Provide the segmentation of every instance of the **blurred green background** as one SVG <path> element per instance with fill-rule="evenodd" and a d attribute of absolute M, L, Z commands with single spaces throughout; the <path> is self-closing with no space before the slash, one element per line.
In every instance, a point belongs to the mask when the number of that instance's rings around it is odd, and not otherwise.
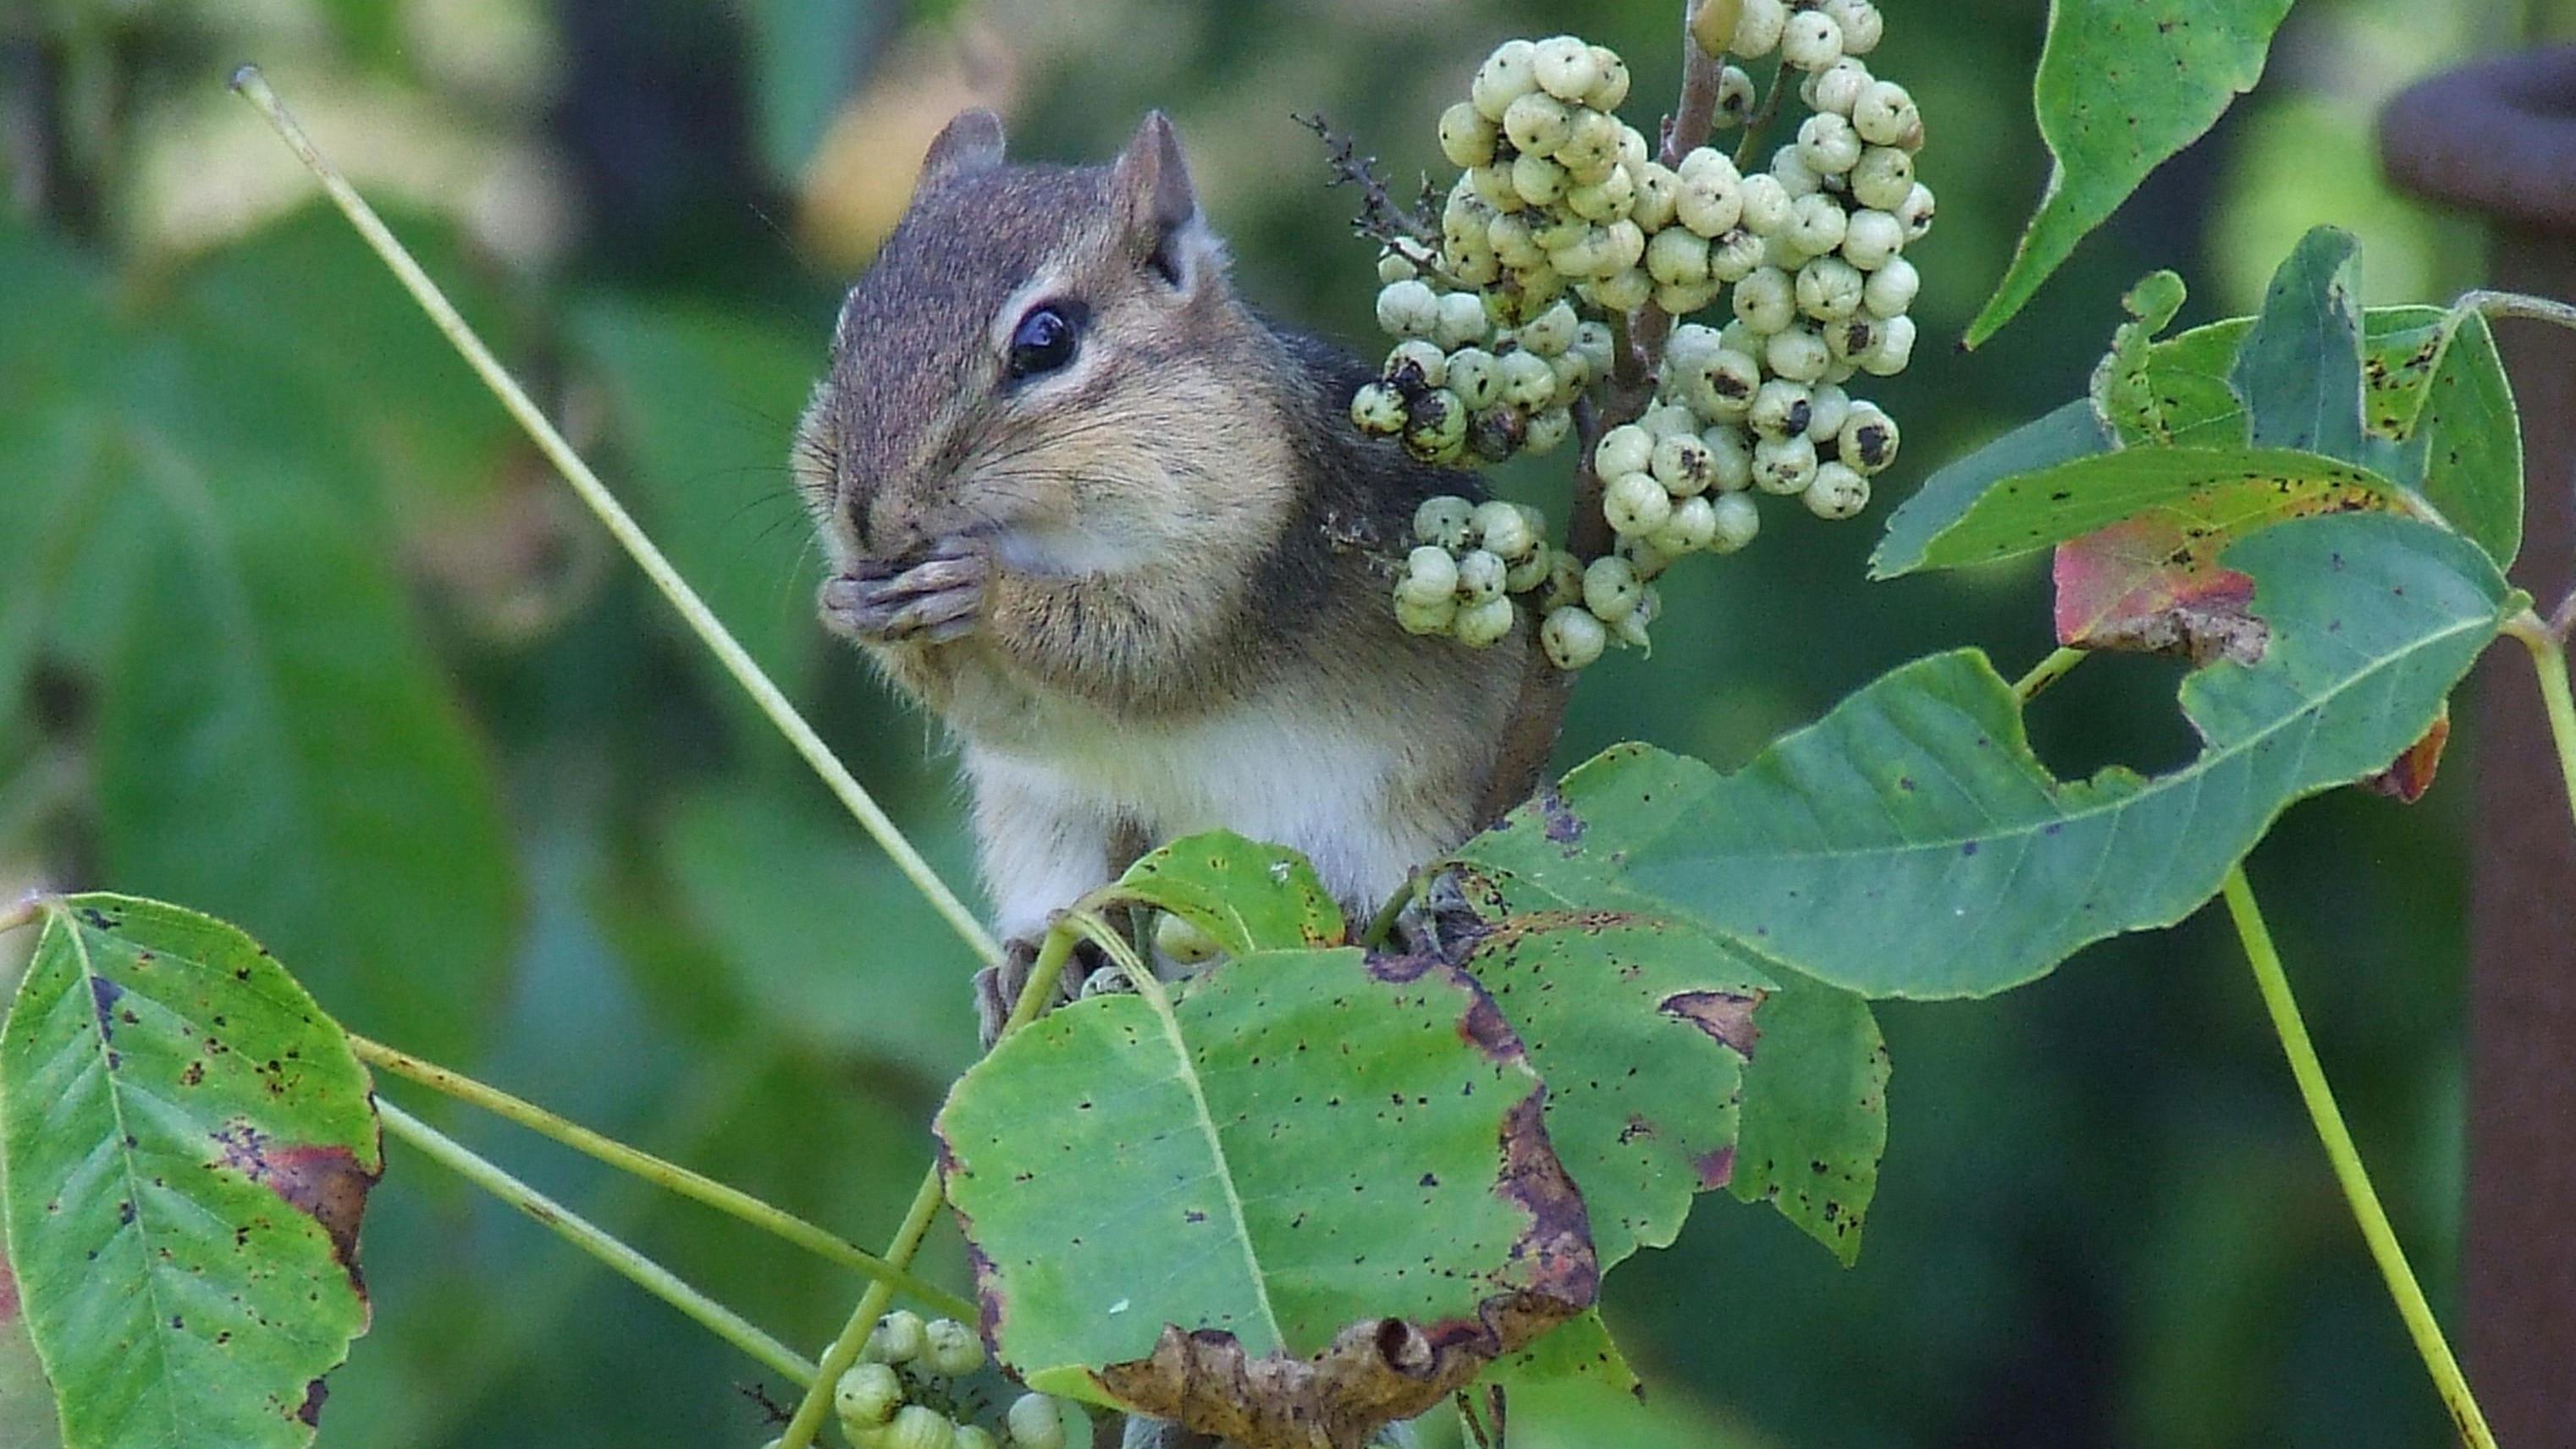
<path fill-rule="evenodd" d="M 1430 122 L 1497 38 L 1575 28 L 1631 58 L 1643 123 L 1677 77 L 1676 2 L 1587 5 L 1441 0 L 734 0 L 13 0 L 0 43 L 0 890 L 97 885 L 164 896 L 231 917 L 269 942 L 351 1028 L 423 1052 L 772 1197 L 863 1241 L 885 1235 L 921 1166 L 925 1119 L 973 1040 L 964 953 L 739 701 L 222 80 L 254 58 L 852 764 L 962 880 L 959 802 L 933 726 L 892 702 L 810 619 L 814 558 L 783 460 L 840 291 L 899 211 L 920 148 L 964 104 L 999 105 L 1022 157 L 1103 158 L 1151 105 L 1174 114 L 1245 291 L 1280 315 L 1367 345 L 1370 262 L 1293 111 L 1322 110 L 1406 174 L 1437 162 Z M 1611 1308 L 1676 1443 L 1806 1446 L 2427 1445 L 2444 1421 L 2331 1184 L 2228 933 L 2203 922 L 2094 949 L 2048 980 L 1990 1004 L 1881 1008 L 1896 1063 L 1886 1168 L 1860 1266 L 1846 1271 L 1772 1215 L 1708 1198 L 1679 1247 L 1613 1281 Z M 2307 0 L 2282 32 L 2264 87 L 2147 187 L 1998 341 L 1974 356 L 1933 344 L 1879 394 L 1908 430 L 1890 499 L 1943 459 L 2079 390 L 2135 275 L 2168 264 L 2192 279 L 2190 322 L 2245 309 L 2299 231 L 2328 220 L 2361 232 L 2371 301 L 2442 299 L 2478 277 L 2477 233 L 2389 194 L 2367 147 L 2376 103 L 2449 61 L 2569 26 L 2505 0 Z M 755 1368 L 674 1314 L 398 1149 L 365 1226 L 375 1329 L 333 1381 L 322 1443 L 382 1448 L 757 1444 Z M 2463 760 L 2415 809 L 2348 792 L 2300 810 L 2254 860 L 2322 1049 L 2403 1236 L 2447 1305 L 2458 1229 L 2464 798 Z M 1562 758 L 1637 736 L 1731 765 L 1885 667 L 1931 648 L 1974 641 L 2016 670 L 2049 646 L 2040 569 L 1864 584 L 1881 507 L 1846 527 L 1781 513 L 1746 555 L 1678 570 L 1652 663 L 1623 655 L 1586 678 Z M 1922 98 L 1942 221 L 1920 250 L 1926 343 L 1953 339 L 2000 269 L 2046 170 L 2028 111 L 2040 0 L 1885 0 L 1891 37 L 1872 63 Z M 824 1342 L 860 1286 L 761 1238 L 395 1084 L 386 1089 L 800 1344 Z M 2034 730 L 2061 772 L 2186 756 L 2167 664 L 2109 660 L 2044 700 Z M 0 1348 L 0 1449 L 50 1442 L 44 1411 Z M 1532 1412 L 1516 1445 L 1599 1442 Z M 1535 465 L 1508 482 L 1533 500 L 1553 485 Z"/>

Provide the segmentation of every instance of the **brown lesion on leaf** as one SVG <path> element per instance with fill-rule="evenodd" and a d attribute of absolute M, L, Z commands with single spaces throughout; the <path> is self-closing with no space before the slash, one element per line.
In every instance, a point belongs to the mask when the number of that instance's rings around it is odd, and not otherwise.
<path fill-rule="evenodd" d="M 1737 1150 L 1732 1143 L 1695 1156 L 1693 1163 L 1701 1191 L 1714 1191 L 1726 1187 L 1732 1180 Z"/>
<path fill-rule="evenodd" d="M 1663 1014 L 1687 1021 L 1749 1062 L 1754 1056 L 1760 1033 L 1755 1013 L 1768 994 L 1757 989 L 1746 993 L 1707 991 L 1681 992 L 1663 1001 L 1658 1008 Z"/>
<path fill-rule="evenodd" d="M 2365 788 L 2407 804 L 2415 803 L 2431 788 L 2450 733 L 2450 721 L 2446 704 L 2424 736 L 2412 745 L 2387 768 L 2358 782 Z"/>
<path fill-rule="evenodd" d="M 212 1165 L 232 1170 L 272 1190 L 288 1204 L 316 1220 L 332 1243 L 334 1258 L 346 1272 L 363 1308 L 367 1306 L 367 1293 L 358 1257 L 359 1229 L 369 1195 L 381 1176 L 381 1167 L 368 1169 L 349 1148 L 331 1144 L 282 1143 L 245 1121 L 234 1120 L 210 1134 L 219 1152 Z"/>

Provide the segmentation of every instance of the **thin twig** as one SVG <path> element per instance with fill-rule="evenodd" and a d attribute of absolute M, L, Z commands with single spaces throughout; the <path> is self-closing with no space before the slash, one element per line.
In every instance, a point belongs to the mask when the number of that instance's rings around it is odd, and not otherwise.
<path fill-rule="evenodd" d="M 253 65 L 237 70 L 231 85 L 261 113 L 320 182 L 325 191 L 436 326 L 764 714 L 970 948 L 989 963 L 1000 960 L 1001 949 L 868 792 L 846 768 L 540 410 L 366 202 L 319 151 Z"/>
<path fill-rule="evenodd" d="M 377 1109 L 387 1132 L 542 1224 L 777 1373 L 802 1386 L 814 1381 L 815 1364 L 626 1244 L 485 1159 L 388 1102 L 378 1100 Z"/>
<path fill-rule="evenodd" d="M 2463 293 L 2453 304 L 2453 313 L 2475 312 L 2490 319 L 2505 318 L 2544 321 L 2565 329 L 2576 330 L 2576 307 L 2564 302 L 2513 292 L 2479 289 Z"/>
<path fill-rule="evenodd" d="M 2524 644 L 2531 657 L 2571 811 L 2576 811 L 2576 697 L 2571 697 L 2568 656 L 2563 635 L 2527 609 L 2508 622 L 2504 631 Z"/>
<path fill-rule="evenodd" d="M 926 1282 L 814 1224 L 695 1171 L 607 1137 L 499 1089 L 353 1033 L 347 1038 L 359 1060 L 507 1119 L 626 1173 L 751 1224 L 824 1258 L 893 1285 L 939 1314 L 972 1322 L 979 1314 L 973 1302 Z"/>
<path fill-rule="evenodd" d="M 2011 687 L 2019 703 L 2027 705 L 2039 694 L 2084 662 L 2091 652 L 2082 648 L 2060 647 L 2044 658 Z"/>
<path fill-rule="evenodd" d="M 1357 234 L 1391 246 L 1400 240 L 1434 249 L 1439 234 L 1428 206 L 1408 207 L 1396 201 L 1377 169 L 1377 157 L 1361 154 L 1354 136 L 1334 129 L 1322 114 L 1299 115 L 1292 112 L 1289 119 L 1315 133 L 1327 148 L 1327 161 L 1334 174 L 1327 186 L 1356 186 L 1362 198 L 1361 210 L 1353 225 Z M 1426 176 L 1422 189 L 1426 201 L 1437 193 Z"/>
<path fill-rule="evenodd" d="M 2267 928 L 2240 864 L 2230 869 L 2223 886 L 2225 902 L 2317 1134 L 2372 1255 L 2461 1438 L 2472 1449 L 2495 1449 L 2495 1440 L 2391 1227 L 2327 1082 Z"/>

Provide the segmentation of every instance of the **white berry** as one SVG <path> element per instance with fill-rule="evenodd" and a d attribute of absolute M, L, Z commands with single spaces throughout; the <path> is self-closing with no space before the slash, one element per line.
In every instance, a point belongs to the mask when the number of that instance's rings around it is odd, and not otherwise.
<path fill-rule="evenodd" d="M 1866 507 L 1871 491 L 1869 481 L 1857 471 L 1837 461 L 1827 461 L 1819 464 L 1801 497 L 1809 510 L 1821 518 L 1835 520 L 1852 517 Z"/>
<path fill-rule="evenodd" d="M 1837 321 L 1850 316 L 1861 307 L 1865 279 L 1856 267 L 1836 256 L 1824 255 L 1810 262 L 1800 270 L 1796 279 L 1796 292 L 1800 309 L 1806 316 L 1822 321 Z"/>
<path fill-rule="evenodd" d="M 1581 102 L 1600 81 L 1600 66 L 1591 46 L 1577 37 L 1561 35 L 1537 42 L 1533 52 L 1533 74 L 1539 85 L 1550 95 L 1567 102 Z"/>
<path fill-rule="evenodd" d="M 860 1363 L 844 1373 L 834 1389 L 834 1409 L 843 1424 L 853 1430 L 873 1429 L 889 1422 L 904 1401 L 904 1390 L 899 1377 L 893 1368 L 883 1363 Z"/>
<path fill-rule="evenodd" d="M 1897 147 L 1910 151 L 1919 148 L 1923 140 L 1922 121 L 1919 109 L 1905 88 L 1891 81 L 1877 81 L 1866 87 L 1856 98 L 1850 113 L 1855 128 L 1864 141 L 1872 145 Z"/>
<path fill-rule="evenodd" d="M 1706 491 L 1713 481 L 1713 466 L 1708 447 L 1696 433 L 1678 432 L 1658 440 L 1651 465 L 1651 475 L 1673 498 L 1683 498 Z"/>
<path fill-rule="evenodd" d="M 1893 210 L 1899 221 L 1905 225 L 1908 242 L 1919 240 L 1928 233 L 1934 220 L 1935 198 L 1929 187 L 1918 181 L 1911 187 L 1904 202 Z"/>
<path fill-rule="evenodd" d="M 1799 127 L 1797 143 L 1799 159 L 1820 177 L 1848 173 L 1861 158 L 1866 146 L 1849 120 L 1830 111 L 1809 116 Z"/>
<path fill-rule="evenodd" d="M 1892 213 L 1877 209 L 1862 209 L 1849 214 L 1841 249 L 1842 258 L 1864 272 L 1879 270 L 1897 257 L 1906 240 L 1903 226 Z"/>
<path fill-rule="evenodd" d="M 1027 1394 L 1013 1402 L 1007 1412 L 1006 1422 L 1012 1449 L 1064 1449 L 1066 1438 L 1062 1412 L 1055 1398 L 1041 1394 Z"/>
<path fill-rule="evenodd" d="M 1452 629 L 1459 642 L 1473 648 L 1487 648 L 1510 634 L 1517 617 L 1515 607 L 1509 597 L 1498 595 L 1493 598 L 1461 607 Z"/>
<path fill-rule="evenodd" d="M 1802 96 L 1813 110 L 1849 116 L 1862 93 L 1872 84 L 1872 76 L 1861 62 L 1847 57 L 1816 73 L 1801 85 Z M 1446 138 L 1444 117 L 1444 146 Z"/>
<path fill-rule="evenodd" d="M 1919 290 L 1919 273 L 1912 263 L 1900 256 L 1891 259 L 1866 279 L 1863 290 L 1863 305 L 1873 316 L 1891 318 L 1903 315 L 1909 310 Z"/>
<path fill-rule="evenodd" d="M 1840 461 L 1865 475 L 1874 474 L 1888 467 L 1897 456 L 1901 439 L 1894 421 L 1874 403 L 1854 403 L 1836 436 L 1836 452 Z"/>
<path fill-rule="evenodd" d="M 1916 336 L 1916 327 L 1910 315 L 1899 315 L 1886 320 L 1886 333 L 1879 346 L 1859 362 L 1862 369 L 1875 376 L 1891 376 L 1903 371 L 1909 363 Z"/>
<path fill-rule="evenodd" d="M 1583 580 L 1583 604 L 1599 621 L 1607 623 L 1624 619 L 1634 612 L 1643 588 L 1634 568 L 1627 560 L 1611 555 L 1595 560 L 1585 568 Z"/>
<path fill-rule="evenodd" d="M 973 1374 L 983 1367 L 987 1357 L 985 1347 L 974 1330 L 953 1319 L 934 1319 L 926 1327 L 927 1340 L 922 1360 L 932 1373 L 951 1379 Z"/>
<path fill-rule="evenodd" d="M 1716 516 L 1713 497 L 1703 494 L 1682 499 L 1675 504 L 1672 515 L 1664 528 L 1649 536 L 1647 541 L 1658 550 L 1677 555 L 1703 551 L 1710 547 L 1716 535 Z"/>
<path fill-rule="evenodd" d="M 1606 431 L 1596 445 L 1593 460 L 1596 475 L 1605 479 L 1629 473 L 1648 471 L 1656 439 L 1643 428 L 1634 424 L 1625 424 Z"/>
<path fill-rule="evenodd" d="M 1913 159 L 1907 151 L 1891 146 L 1872 146 L 1862 153 L 1849 175 L 1850 194 L 1862 207 L 1893 211 L 1906 203 L 1915 185 Z"/>
<path fill-rule="evenodd" d="M 1811 389 L 1808 395 L 1809 410 L 1806 431 L 1821 449 L 1837 438 L 1853 407 L 1853 401 L 1843 387 L 1832 383 L 1822 383 Z"/>
<path fill-rule="evenodd" d="M 1438 125 L 1439 142 L 1444 156 L 1454 165 L 1467 168 L 1488 164 L 1493 160 L 1500 133 L 1498 124 L 1484 115 L 1470 102 L 1458 102 L 1443 112 Z"/>
<path fill-rule="evenodd" d="M 1526 39 L 1513 39 L 1498 47 L 1481 66 L 1471 82 L 1471 102 L 1479 112 L 1492 121 L 1500 124 L 1513 102 L 1538 88 L 1534 70 L 1534 45 Z"/>
<path fill-rule="evenodd" d="M 1814 477 L 1819 461 L 1814 443 L 1802 434 L 1791 438 L 1768 438 L 1757 441 L 1753 448 L 1752 473 L 1754 484 L 1764 491 L 1782 495 L 1802 492 Z"/>
<path fill-rule="evenodd" d="M 1529 554 L 1538 541 L 1526 515 L 1518 505 L 1504 500 L 1490 500 L 1477 506 L 1474 517 L 1474 525 L 1481 540 L 1483 550 L 1498 557 L 1508 564 Z"/>
<path fill-rule="evenodd" d="M 1418 279 L 1406 279 L 1386 285 L 1379 293 L 1376 304 L 1376 315 L 1380 327 L 1389 334 L 1404 337 L 1428 337 L 1436 330 L 1439 318 L 1439 298 L 1429 284 Z"/>
<path fill-rule="evenodd" d="M 1793 324 L 1796 314 L 1795 285 L 1788 274 L 1776 268 L 1765 267 L 1756 270 L 1735 286 L 1732 297 L 1734 315 L 1756 332 L 1766 335 L 1776 333 Z"/>
<path fill-rule="evenodd" d="M 1602 502 L 1603 513 L 1615 533 L 1623 536 L 1649 533 L 1665 524 L 1670 514 L 1671 498 L 1665 487 L 1649 473 L 1630 473 L 1606 481 Z"/>
<path fill-rule="evenodd" d="M 1765 341 L 1764 364 L 1767 371 L 1777 376 L 1801 382 L 1813 382 L 1821 379 L 1833 360 L 1829 346 L 1818 332 L 1808 328 L 1794 326 L 1770 335 Z"/>
<path fill-rule="evenodd" d="M 1842 57 L 1844 49 L 1841 27 L 1832 17 L 1820 11 L 1808 10 L 1792 15 L 1785 26 L 1781 40 L 1782 57 L 1786 63 L 1802 70 L 1815 71 L 1830 66 Z"/>
<path fill-rule="evenodd" d="M 1825 0 L 1821 11 L 1833 18 L 1841 28 L 1845 54 L 1852 56 L 1866 55 L 1876 48 L 1883 36 L 1883 17 L 1872 0 Z"/>
<path fill-rule="evenodd" d="M 1783 378 L 1774 378 L 1764 382 L 1756 394 L 1746 420 L 1747 425 L 1758 435 L 1764 437 L 1781 437 L 1809 431 L 1813 407 L 1809 387 Z"/>
<path fill-rule="evenodd" d="M 1758 534 L 1760 522 L 1759 511 L 1752 498 L 1744 492 L 1730 492 L 1717 497 L 1713 503 L 1716 531 L 1710 547 L 1713 552 L 1730 553 L 1741 549 Z"/>
<path fill-rule="evenodd" d="M 1464 548 L 1471 535 L 1474 505 L 1469 499 L 1452 495 L 1441 495 L 1426 499 L 1418 506 L 1413 519 L 1414 536 L 1422 543 L 1446 550 Z"/>
<path fill-rule="evenodd" d="M 898 1309 L 888 1313 L 872 1328 L 862 1351 L 868 1361 L 884 1364 L 901 1364 L 910 1362 L 921 1353 L 926 1344 L 926 1325 L 919 1315 L 909 1310 Z"/>
<path fill-rule="evenodd" d="M 1713 485 L 1719 492 L 1740 492 L 1751 485 L 1751 440 L 1745 428 L 1732 424 L 1719 424 L 1708 429 L 1701 436 L 1710 453 Z"/>
<path fill-rule="evenodd" d="M 1762 172 L 1743 177 L 1739 189 L 1742 226 L 1756 235 L 1766 237 L 1781 230 L 1790 221 L 1794 199 L 1779 176 L 1772 172 Z"/>
<path fill-rule="evenodd" d="M 1362 386 L 1355 392 L 1350 411 L 1354 425 L 1365 432 L 1383 436 L 1401 432 L 1405 419 L 1405 404 L 1399 392 L 1389 385 L 1373 382 Z"/>
<path fill-rule="evenodd" d="M 1733 55 L 1754 60 L 1766 55 L 1781 44 L 1790 16 L 1787 0 L 1743 0 L 1733 37 L 1725 48 Z"/>
<path fill-rule="evenodd" d="M 1581 669 L 1597 661 L 1606 648 L 1607 630 L 1599 619 L 1582 607 L 1559 607 L 1548 614 L 1540 629 L 1540 640 L 1550 660 L 1557 668 L 1569 671 Z"/>

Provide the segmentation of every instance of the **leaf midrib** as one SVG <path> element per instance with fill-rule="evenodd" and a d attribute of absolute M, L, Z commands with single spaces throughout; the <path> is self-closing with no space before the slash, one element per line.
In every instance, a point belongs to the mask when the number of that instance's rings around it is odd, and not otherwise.
<path fill-rule="evenodd" d="M 1140 993 L 1154 1013 L 1175 1058 L 1177 1077 L 1187 1090 L 1195 1117 L 1216 1166 L 1215 1172 L 1265 1327 L 1279 1352 L 1291 1348 L 1268 1293 L 1267 1275 L 1254 1251 L 1247 1213 L 1235 1185 L 1233 1171 L 1201 1084 L 1198 1071 L 1181 1032 L 1168 990 L 1158 982 L 1149 986 L 1140 981 Z"/>

